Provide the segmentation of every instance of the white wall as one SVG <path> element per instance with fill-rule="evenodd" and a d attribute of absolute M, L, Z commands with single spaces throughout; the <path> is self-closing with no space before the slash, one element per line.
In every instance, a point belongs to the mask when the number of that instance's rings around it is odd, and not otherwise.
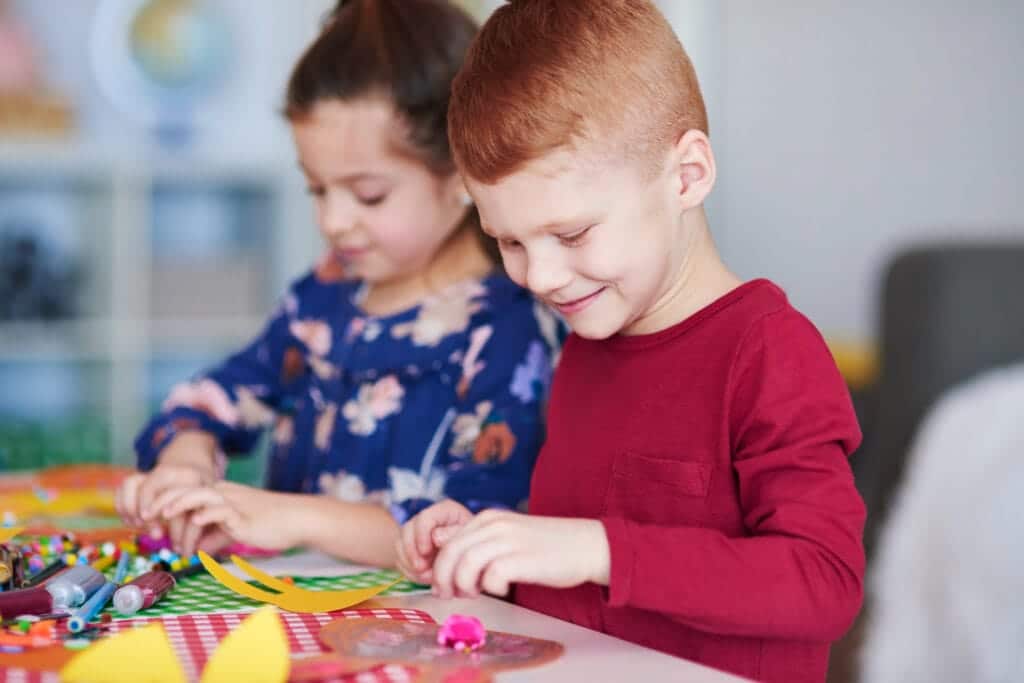
<path fill-rule="evenodd" d="M 794 301 L 828 334 L 862 339 L 874 334 L 878 285 L 884 264 L 897 249 L 917 241 L 1014 235 L 1024 240 L 1024 203 L 1017 197 L 1024 182 L 1024 87 L 1019 65 L 1024 64 L 1024 4 L 1010 1 L 889 2 L 878 0 L 849 3 L 836 0 L 663 0 L 661 6 L 689 47 L 707 96 L 720 179 L 709 213 L 719 243 L 729 263 L 744 277 L 769 276 L 784 286 Z"/>

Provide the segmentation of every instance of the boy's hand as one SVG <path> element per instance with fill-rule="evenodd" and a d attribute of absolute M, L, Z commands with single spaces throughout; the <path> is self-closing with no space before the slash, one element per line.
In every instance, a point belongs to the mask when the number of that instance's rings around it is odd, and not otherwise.
<path fill-rule="evenodd" d="M 504 597 L 513 583 L 530 583 L 559 588 L 573 587 L 587 582 L 608 585 L 610 566 L 610 552 L 603 524 L 598 520 L 542 517 L 502 511 L 489 510 L 480 513 L 443 546 L 433 565 L 433 587 L 440 597 L 475 597 L 481 592 Z"/>
<path fill-rule="evenodd" d="M 211 435 L 199 432 L 187 432 L 179 435 L 161 453 L 157 466 L 149 472 L 130 475 L 122 483 L 115 494 L 115 508 L 125 522 L 138 528 L 149 526 L 148 533 L 155 538 L 160 538 L 165 530 L 151 507 L 155 499 L 172 488 L 191 488 L 210 484 L 217 480 L 216 455 L 216 442 Z M 179 537 L 185 525 L 184 518 L 170 521 L 168 530 L 172 538 Z"/>
<path fill-rule="evenodd" d="M 424 510 L 403 525 L 397 546 L 398 568 L 413 581 L 426 584 L 431 583 L 433 575 L 432 566 L 438 551 L 459 529 L 473 518 L 473 514 L 461 504 L 449 499 L 440 502 Z"/>
<path fill-rule="evenodd" d="M 188 517 L 188 525 L 178 549 L 183 556 L 191 556 L 199 546 L 206 550 L 213 542 L 215 532 L 219 531 L 234 541 L 253 546 L 275 550 L 283 550 L 299 544 L 302 525 L 306 523 L 295 518 L 304 508 L 293 496 L 229 482 L 222 481 L 210 486 L 168 491 L 153 504 L 165 520 Z"/>

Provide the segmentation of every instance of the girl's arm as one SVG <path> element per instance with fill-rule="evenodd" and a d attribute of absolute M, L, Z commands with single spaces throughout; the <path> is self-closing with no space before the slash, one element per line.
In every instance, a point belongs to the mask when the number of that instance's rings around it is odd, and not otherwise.
<path fill-rule="evenodd" d="M 137 464 L 140 470 L 147 471 L 163 460 L 163 454 L 180 435 L 192 432 L 202 432 L 212 437 L 218 451 L 228 455 L 249 453 L 255 445 L 264 429 L 272 424 L 292 382 L 296 381 L 309 349 L 290 332 L 301 296 L 315 286 L 310 277 L 294 285 L 264 329 L 248 346 L 208 372 L 173 388 L 159 413 L 149 423 L 136 440 Z"/>

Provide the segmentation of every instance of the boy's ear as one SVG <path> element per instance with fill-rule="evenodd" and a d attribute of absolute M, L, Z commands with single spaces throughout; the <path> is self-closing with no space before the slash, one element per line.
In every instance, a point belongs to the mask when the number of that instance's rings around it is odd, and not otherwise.
<path fill-rule="evenodd" d="M 684 210 L 702 205 L 713 187 L 716 177 L 716 165 L 710 142 L 706 134 L 699 130 L 693 129 L 683 134 L 675 145 L 673 156 L 673 171 L 676 184 L 677 194 Z"/>

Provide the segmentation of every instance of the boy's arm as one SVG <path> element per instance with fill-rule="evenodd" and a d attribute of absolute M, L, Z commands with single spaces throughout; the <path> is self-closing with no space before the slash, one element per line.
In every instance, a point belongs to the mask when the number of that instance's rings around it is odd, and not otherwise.
<path fill-rule="evenodd" d="M 713 528 L 656 526 L 615 518 L 603 519 L 609 542 L 611 561 L 608 601 L 611 606 L 628 606 L 661 612 L 701 630 L 723 634 L 830 641 L 841 638 L 860 609 L 865 561 L 861 538 L 866 509 L 856 489 L 847 458 L 861 440 L 846 388 L 819 334 L 803 317 L 793 313 L 784 313 L 766 322 L 772 333 L 756 335 L 738 364 L 733 384 L 730 421 L 736 481 L 747 536 L 730 537 Z"/>

